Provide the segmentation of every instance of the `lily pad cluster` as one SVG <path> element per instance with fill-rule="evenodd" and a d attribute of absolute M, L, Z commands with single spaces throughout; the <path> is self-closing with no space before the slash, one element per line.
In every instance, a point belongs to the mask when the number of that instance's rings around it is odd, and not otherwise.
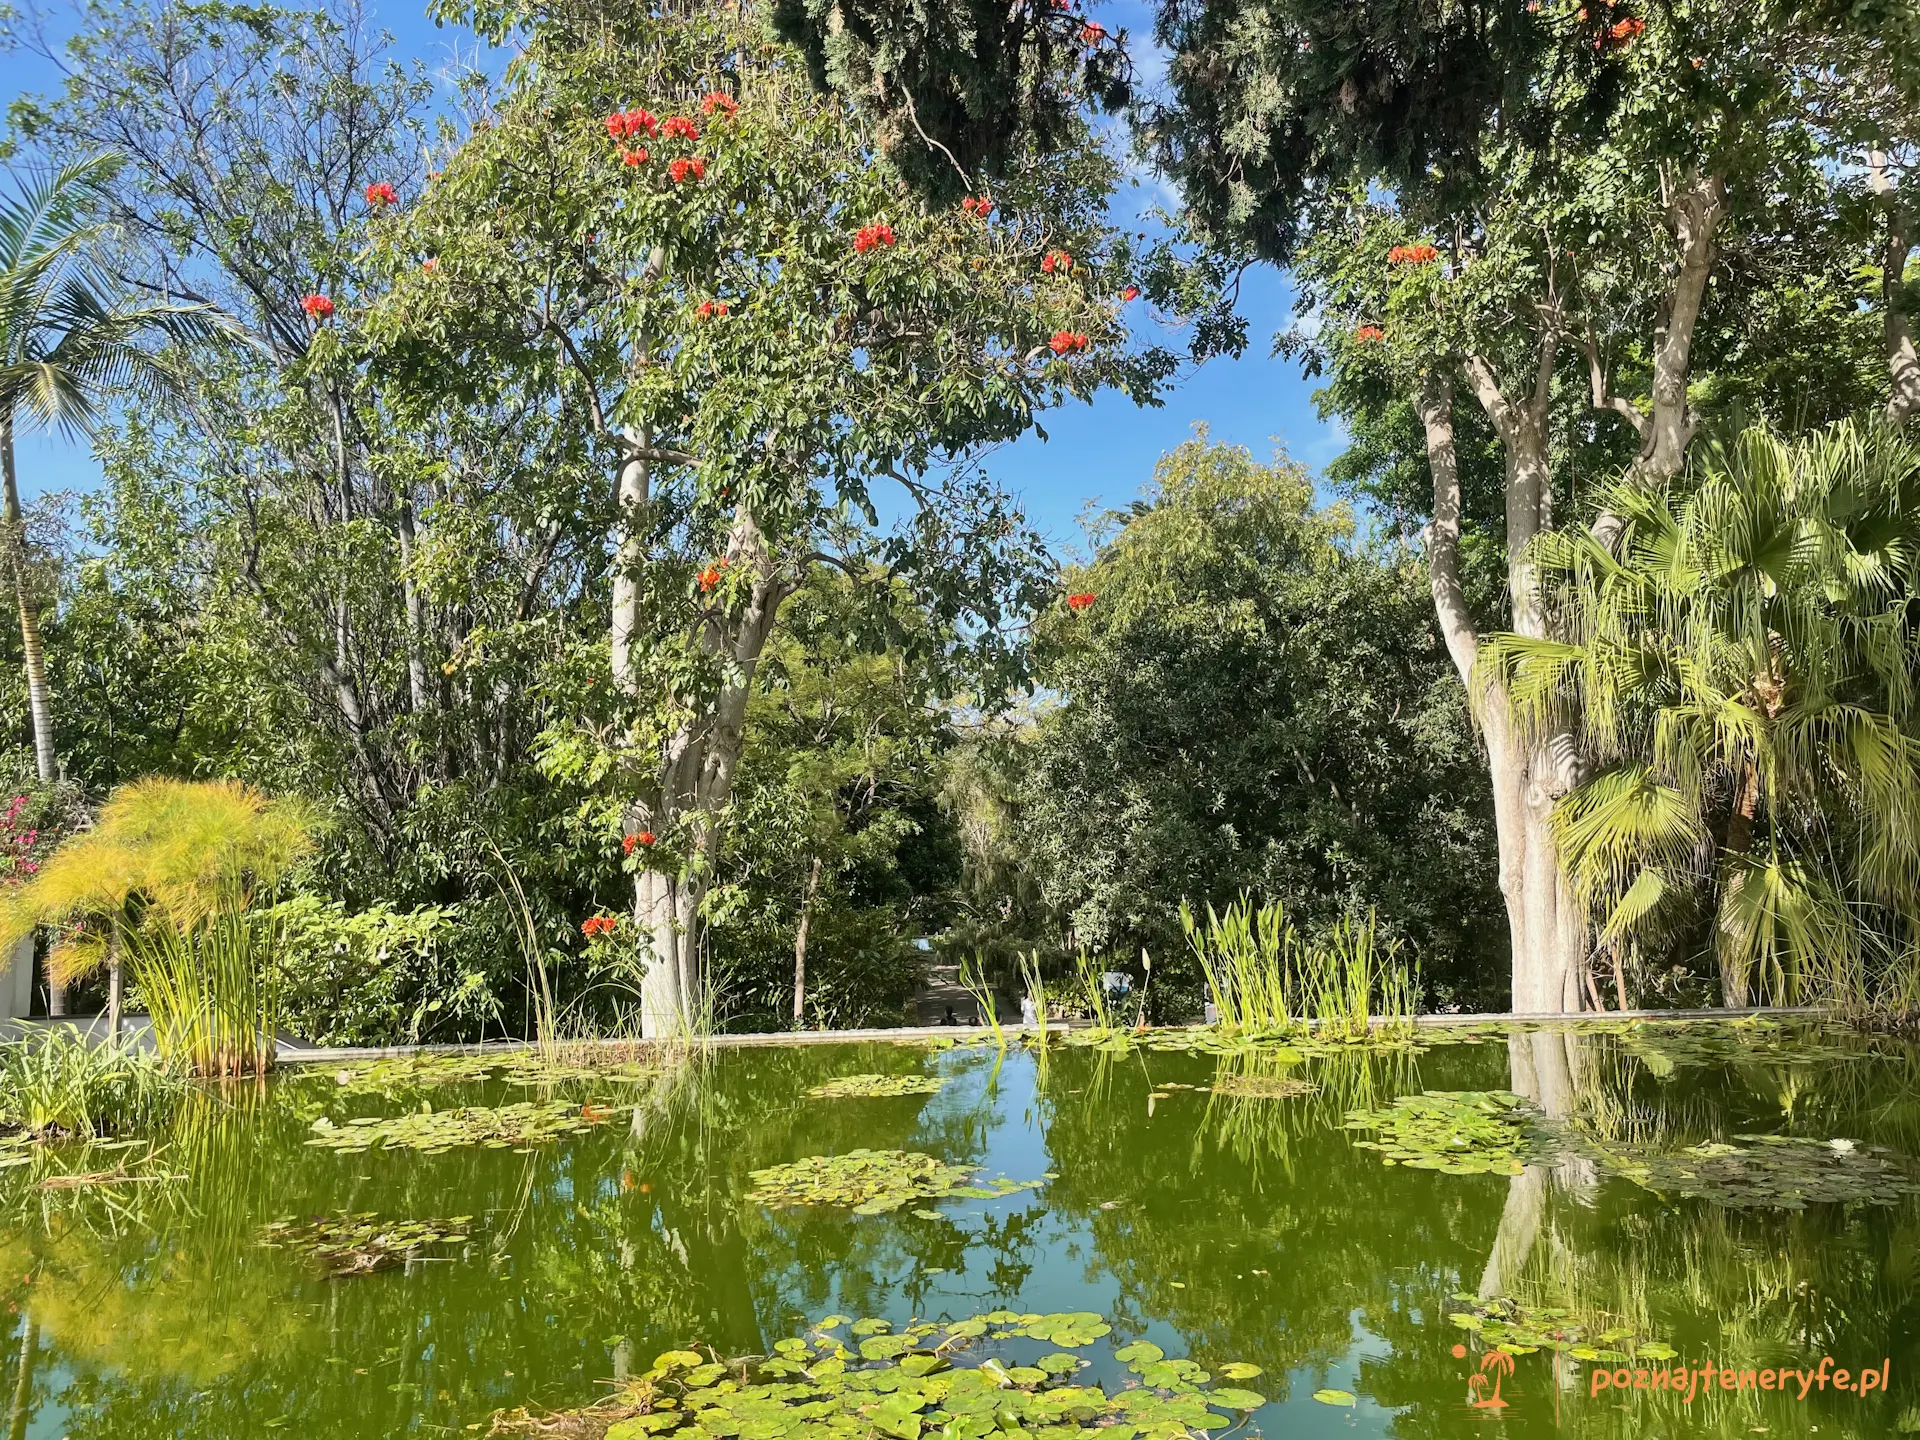
<path fill-rule="evenodd" d="M 1710 1142 L 1675 1151 L 1611 1150 L 1599 1157 L 1611 1170 L 1655 1192 L 1702 1199 L 1725 1208 L 1764 1208 L 1803 1209 L 1809 1203 L 1861 1203 L 1890 1206 L 1920 1191 L 1910 1165 L 1893 1152 L 1853 1141 L 1744 1134 L 1734 1137 L 1740 1143 Z"/>
<path fill-rule="evenodd" d="M 1592 1319 L 1565 1308 L 1532 1305 L 1507 1297 L 1485 1298 L 1459 1291 L 1449 1297 L 1463 1307 L 1448 1314 L 1452 1324 L 1475 1335 L 1484 1348 L 1519 1355 L 1545 1350 L 1561 1351 L 1578 1360 L 1622 1365 L 1635 1360 L 1666 1361 L 1679 1353 L 1667 1344 L 1641 1336 L 1635 1327 L 1608 1323 L 1596 1326 Z"/>
<path fill-rule="evenodd" d="M 628 1059 L 609 1058 L 607 1064 L 583 1064 L 553 1060 L 533 1050 L 518 1050 L 503 1054 L 431 1053 L 363 1062 L 333 1071 L 334 1081 L 343 1095 L 390 1095 L 401 1092 L 496 1079 L 523 1086 L 540 1086 L 583 1081 L 644 1082 L 659 1074 L 659 1067 Z"/>
<path fill-rule="evenodd" d="M 938 1076 L 857 1074 L 834 1078 L 812 1088 L 807 1092 L 811 1098 L 875 1098 L 937 1093 L 945 1082 Z"/>
<path fill-rule="evenodd" d="M 1350 1112 L 1343 1128 L 1377 1132 L 1379 1139 L 1356 1141 L 1357 1146 L 1380 1151 L 1386 1162 L 1454 1174 L 1519 1174 L 1529 1163 L 1551 1157 L 1549 1142 L 1530 1124 L 1533 1109 L 1523 1097 L 1508 1091 L 1427 1092 L 1400 1097 L 1387 1109 Z"/>
<path fill-rule="evenodd" d="M 753 1187 L 748 1199 L 772 1209 L 814 1205 L 850 1207 L 856 1215 L 875 1215 L 896 1210 L 914 1201 L 952 1197 L 991 1199 L 1038 1187 L 1039 1181 L 1014 1181 L 1002 1177 L 983 1184 L 971 1183 L 973 1168 L 949 1164 L 924 1153 L 860 1148 L 836 1156 L 816 1156 L 751 1172 Z"/>
<path fill-rule="evenodd" d="M 1256 1099 L 1280 1099 L 1297 1097 L 1315 1093 L 1317 1086 L 1294 1075 L 1233 1074 L 1217 1077 L 1211 1088 L 1213 1093 L 1235 1098 Z"/>
<path fill-rule="evenodd" d="M 544 1419 L 516 1410 L 495 1416 L 494 1434 L 569 1434 L 596 1440 L 636 1440 L 664 1434 L 681 1440 L 839 1437 L 959 1440 L 1095 1435 L 1101 1440 L 1181 1440 L 1211 1430 L 1225 1430 L 1266 1401 L 1257 1391 L 1215 1383 L 1216 1376 L 1189 1359 L 1168 1359 L 1159 1348 L 1141 1341 L 1114 1352 L 1137 1378 L 1116 1392 L 1074 1381 L 1091 1360 L 1079 1353 L 1109 1332 L 1099 1315 L 1027 1315 L 999 1311 L 951 1323 L 920 1322 L 897 1331 L 886 1321 L 829 1316 L 806 1337 L 781 1340 L 770 1357 L 725 1361 L 690 1350 L 668 1351 L 617 1394 L 591 1407 Z M 1258 1377 L 1259 1366 L 1220 1365 L 1218 1378 L 1238 1382 Z M 1057 1348 L 1029 1356 L 1035 1341 Z"/>
<path fill-rule="evenodd" d="M 522 1102 L 498 1107 L 460 1107 L 437 1111 L 429 1108 L 390 1117 L 359 1117 L 339 1125 L 323 1115 L 312 1123 L 312 1134 L 305 1144 L 359 1154 L 374 1149 L 411 1149 L 435 1155 L 457 1147 L 524 1148 L 588 1130 L 632 1109 L 565 1102 Z"/>
<path fill-rule="evenodd" d="M 315 1217 L 305 1222 L 275 1221 L 264 1227 L 260 1243 L 271 1248 L 289 1248 L 308 1255 L 329 1279 L 361 1275 L 396 1266 L 427 1251 L 468 1240 L 473 1216 L 413 1221 L 391 1221 L 369 1212 Z"/>

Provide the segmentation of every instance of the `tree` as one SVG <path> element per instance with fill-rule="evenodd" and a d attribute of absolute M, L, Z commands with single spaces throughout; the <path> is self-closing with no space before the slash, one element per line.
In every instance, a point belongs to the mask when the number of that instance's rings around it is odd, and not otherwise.
<path fill-rule="evenodd" d="M 170 383 L 170 372 L 136 342 L 148 333 L 180 341 L 210 339 L 213 332 L 205 306 L 191 303 L 134 303 L 115 298 L 89 252 L 104 242 L 105 227 L 84 217 L 99 185 L 118 165 L 117 157 L 104 155 L 65 166 L 0 206 L 0 507 L 0 518 L 18 610 L 37 764 L 43 784 L 57 778 L 52 713 L 39 621 L 40 600 L 30 585 L 14 446 L 16 429 L 30 423 L 57 426 L 71 434 L 91 434 L 101 403 L 116 391 L 135 390 L 149 398 Z"/>
<path fill-rule="evenodd" d="M 1058 157 L 1028 149 L 991 192 L 934 210 L 913 199 L 842 102 L 813 94 L 798 55 L 764 41 L 758 10 L 695 4 L 672 14 L 551 7 L 486 17 L 498 33 L 517 25 L 527 50 L 510 92 L 379 240 L 393 290 L 367 322 L 381 368 L 439 404 L 491 404 L 476 377 L 487 376 L 567 418 L 603 467 L 574 509 L 607 517 L 612 580 L 605 701 L 582 700 L 578 723 L 549 728 L 549 772 L 594 786 L 626 835 L 653 837 L 632 850 L 636 921 L 651 940 L 643 1013 L 651 1034 L 683 1028 L 703 1009 L 703 915 L 741 755 L 747 706 L 783 604 L 823 565 L 864 581 L 876 625 L 900 586 L 928 616 L 931 660 L 971 674 L 988 699 L 1019 671 L 1010 624 L 1040 585 L 1036 542 L 1002 497 L 963 463 L 976 448 L 1021 434 L 1041 407 L 1117 382 L 1145 395 L 1171 370 L 1171 356 L 1125 349 L 1117 296 L 1129 254 L 1105 233 L 1102 210 L 1116 167 L 1092 140 Z M 906 516 L 883 532 L 871 486 L 881 479 L 899 486 Z"/>
<path fill-rule="evenodd" d="M 1410 556 L 1385 542 L 1360 540 L 1345 508 L 1315 509 L 1309 475 L 1290 461 L 1261 466 L 1244 449 L 1209 443 L 1203 434 L 1162 458 L 1147 497 L 1104 521 L 1093 563 L 1064 577 L 1070 594 L 1045 613 L 1036 633 L 1041 679 L 1060 701 L 1040 719 L 1025 770 L 1020 828 L 1043 891 L 1083 948 L 1122 958 L 1150 949 L 1156 982 L 1177 969 L 1186 949 L 1176 918 L 1181 902 L 1227 904 L 1246 891 L 1281 900 L 1310 929 L 1376 908 L 1386 932 L 1410 945 L 1444 999 L 1481 999 L 1482 937 L 1498 904 L 1474 860 L 1491 836 L 1468 716 L 1458 698 Z"/>
<path fill-rule="evenodd" d="M 1536 730 L 1574 714 L 1598 769 L 1561 802 L 1554 826 L 1574 884 L 1613 960 L 1624 1009 L 1623 957 L 1636 951 L 1648 970 L 1702 948 L 1716 960 L 1724 1004 L 1866 999 L 1876 986 L 1898 991 L 1920 907 L 1912 856 L 1920 813 L 1913 678 L 1920 660 L 1907 616 L 1914 601 L 1920 458 L 1913 445 L 1880 425 L 1844 423 L 1794 443 L 1759 428 L 1696 450 L 1686 473 L 1654 491 L 1624 484 L 1610 499 L 1623 524 L 1617 548 L 1575 531 L 1543 536 L 1534 553 L 1557 609 L 1568 617 L 1563 640 L 1490 636 L 1485 663 L 1498 668 L 1523 724 Z"/>

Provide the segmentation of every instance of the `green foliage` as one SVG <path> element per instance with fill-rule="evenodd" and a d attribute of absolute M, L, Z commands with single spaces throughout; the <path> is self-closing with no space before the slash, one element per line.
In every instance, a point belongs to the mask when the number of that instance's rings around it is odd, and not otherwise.
<path fill-rule="evenodd" d="M 175 1112 L 188 1086 L 177 1070 L 130 1045 L 96 1044 L 65 1026 L 55 1025 L 0 1044 L 0 1125 L 43 1139 L 97 1139 L 155 1129 Z"/>
<path fill-rule="evenodd" d="M 1529 1125 L 1530 1103 L 1512 1092 L 1430 1092 L 1401 1096 L 1387 1109 L 1354 1112 L 1346 1119 L 1346 1128 L 1378 1133 L 1380 1140 L 1356 1140 L 1357 1147 L 1381 1151 L 1386 1163 L 1458 1174 L 1502 1173 L 1519 1175 L 1527 1164 L 1549 1157 L 1550 1152 Z"/>
<path fill-rule="evenodd" d="M 1920 451 L 1880 425 L 1847 423 L 1795 442 L 1758 428 L 1700 450 L 1686 474 L 1663 488 L 1623 487 L 1609 497 L 1626 524 L 1617 553 L 1580 534 L 1543 536 L 1536 555 L 1568 624 L 1563 641 L 1497 636 L 1482 661 L 1505 678 L 1520 716 L 1538 728 L 1573 714 L 1599 769 L 1560 804 L 1555 823 L 1568 871 L 1602 938 L 1656 966 L 1672 956 L 1712 955 L 1730 1004 L 1752 997 L 1867 1001 L 1900 979 L 1920 907 L 1912 856 L 1920 810 L 1913 675 L 1920 658 L 1909 624 L 1920 535 Z"/>
<path fill-rule="evenodd" d="M 1475 995 L 1499 911 L 1490 875 L 1491 821 L 1469 723 L 1428 616 L 1423 584 L 1401 556 L 1355 541 L 1349 516 L 1312 509 L 1310 484 L 1297 466 L 1259 466 L 1246 452 L 1197 439 L 1162 461 L 1152 497 L 1112 521 L 1094 563 L 1065 577 L 1065 590 L 1096 597 L 1080 611 L 1056 604 L 1036 627 L 1042 675 L 1062 698 L 1041 720 L 1024 757 L 1019 826 L 1027 860 L 1079 943 L 1099 954 L 1129 957 L 1148 947 L 1167 1003 L 1194 999 L 1200 977 L 1173 971 L 1186 948 L 1175 918 L 1181 901 L 1226 905 L 1247 890 L 1280 899 L 1308 935 L 1333 926 L 1345 914 L 1377 908 L 1383 936 L 1407 944 L 1442 997 Z"/>
<path fill-rule="evenodd" d="M 474 954 L 472 930 L 458 907 L 421 907 L 405 912 L 380 904 L 350 915 L 342 903 L 303 893 L 278 904 L 267 918 L 278 934 L 276 953 L 280 1011 L 289 1027 L 303 1037 L 324 1045 L 415 1043 L 444 1038 L 477 1038 L 489 1023 L 499 1026 L 503 1019 L 487 956 Z"/>
<path fill-rule="evenodd" d="M 855 1215 L 871 1216 L 891 1212 L 912 1202 L 957 1196 L 978 1199 L 995 1198 L 1039 1186 L 1039 1181 L 1017 1182 L 1002 1177 L 983 1185 L 968 1182 L 975 1167 L 949 1164 L 921 1152 L 879 1151 L 861 1147 L 839 1155 L 811 1157 L 754 1171 L 751 1201 L 772 1208 L 806 1205 L 849 1206 Z"/>

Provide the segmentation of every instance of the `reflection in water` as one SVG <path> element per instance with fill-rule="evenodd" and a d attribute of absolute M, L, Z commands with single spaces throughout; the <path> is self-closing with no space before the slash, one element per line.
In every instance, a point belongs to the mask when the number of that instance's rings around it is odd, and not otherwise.
<path fill-rule="evenodd" d="M 508 1405 L 578 1405 L 664 1349 L 696 1344 L 756 1353 L 824 1314 L 955 1317 L 991 1310 L 1096 1310 L 1114 1319 L 1116 1344 L 1141 1336 L 1207 1363 L 1232 1356 L 1265 1366 L 1265 1434 L 1339 1423 L 1367 1436 L 1447 1437 L 1481 1433 L 1468 1384 L 1482 1357 L 1448 1316 L 1492 1296 L 1661 1339 L 1684 1359 L 1764 1365 L 1891 1360 L 1892 1397 L 1716 1395 L 1685 1410 L 1643 1395 L 1589 1395 L 1585 1361 L 1521 1353 L 1499 1377 L 1503 1427 L 1586 1436 L 1801 1434 L 1882 1436 L 1916 1403 L 1920 1208 L 1858 1205 L 1728 1211 L 1699 1200 L 1664 1200 L 1594 1162 L 1611 1147 L 1689 1146 L 1758 1130 L 1918 1146 L 1920 1082 L 1908 1051 L 1800 1063 L 1778 1044 L 1760 1054 L 1542 1026 L 1494 1044 L 1282 1058 L 1055 1050 L 1045 1058 L 868 1046 L 719 1052 L 662 1069 L 638 1084 L 579 1082 L 555 1094 L 633 1106 L 631 1115 L 560 1144 L 513 1150 L 341 1154 L 304 1145 L 312 1120 L 524 1098 L 525 1090 L 494 1081 L 427 1093 L 348 1096 L 326 1075 L 207 1095 L 183 1114 L 157 1165 L 186 1179 L 54 1193 L 17 1174 L 0 1200 L 0 1279 L 18 1317 L 0 1358 L 13 1367 L 8 1435 L 135 1440 L 253 1435 L 284 1425 L 318 1440 L 461 1432 Z M 1410 1091 L 1508 1087 L 1581 1143 L 1517 1176 L 1453 1175 L 1384 1164 L 1341 1127 L 1345 1116 Z M 824 1209 L 770 1213 L 742 1203 L 753 1168 L 858 1147 L 913 1149 L 1022 1178 L 1053 1173 L 1045 1191 L 866 1218 Z M 465 1252 L 362 1278 L 324 1281 L 298 1254 L 257 1244 L 264 1223 L 346 1211 L 400 1218 L 475 1216 Z M 835 1073 L 924 1071 L 949 1077 L 939 1095 L 815 1101 L 805 1091 Z M 1360 1406 L 1336 1412 L 1308 1398 L 1322 1386 L 1355 1391 Z"/>

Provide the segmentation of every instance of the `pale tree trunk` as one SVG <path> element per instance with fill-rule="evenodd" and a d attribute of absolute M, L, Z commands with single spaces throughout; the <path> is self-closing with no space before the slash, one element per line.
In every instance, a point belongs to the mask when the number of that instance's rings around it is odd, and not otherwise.
<path fill-rule="evenodd" d="M 1882 199 L 1887 218 L 1887 231 L 1882 253 L 1883 319 L 1890 385 L 1886 416 L 1889 423 L 1900 427 L 1920 409 L 1920 356 L 1916 352 L 1911 319 L 1906 306 L 1904 276 L 1913 241 L 1910 217 L 1890 178 L 1888 155 L 1876 150 L 1869 154 L 1868 177 L 1871 190 Z"/>
<path fill-rule="evenodd" d="M 38 778 L 43 783 L 52 783 L 57 777 L 49 695 L 36 601 L 32 594 L 26 565 L 24 519 L 17 481 L 13 420 L 10 414 L 0 418 L 0 478 L 3 482 L 5 541 L 19 615 Z"/>
<path fill-rule="evenodd" d="M 822 867 L 821 857 L 817 854 L 813 857 L 808 880 L 805 886 L 796 933 L 795 950 L 793 1021 L 796 1029 L 803 1027 L 806 984 L 806 955 L 812 903 L 817 890 Z"/>
<path fill-rule="evenodd" d="M 641 817 L 650 829 L 675 834 L 685 848 L 676 874 L 648 868 L 636 875 L 636 921 L 649 943 L 651 958 L 642 981 L 642 1029 L 647 1038 L 681 1036 L 697 1030 L 707 1017 L 703 905 L 718 856 L 720 818 L 731 797 L 753 678 L 787 589 L 750 510 L 737 507 L 725 556 L 728 574 L 747 577 L 747 597 L 735 607 L 715 597 L 699 621 L 699 645 L 723 664 L 722 682 L 712 701 L 693 703 L 694 714 L 669 737 L 661 756 L 655 790 Z"/>
<path fill-rule="evenodd" d="M 1501 1219 L 1477 1292 L 1483 1298 L 1512 1295 L 1515 1282 L 1525 1268 L 1544 1224 L 1552 1182 L 1556 1179 L 1577 1194 L 1588 1195 L 1598 1183 L 1598 1174 L 1591 1161 L 1574 1158 L 1551 1164 L 1533 1164 L 1511 1179 Z M 1510 1089 L 1531 1102 L 1553 1122 L 1565 1123 L 1575 1115 L 1582 1062 L 1582 1037 L 1568 1029 L 1509 1035 Z"/>
<path fill-rule="evenodd" d="M 8 1440 L 24 1440 L 32 1412 L 32 1393 L 34 1373 L 38 1356 L 39 1327 L 37 1322 L 29 1312 L 23 1315 L 24 1330 L 15 1387 L 9 1414 Z"/>
<path fill-rule="evenodd" d="M 1523 1013 L 1578 1011 L 1587 926 L 1562 875 L 1551 825 L 1553 806 L 1570 785 L 1574 761 L 1570 736 L 1561 732 L 1530 740 L 1517 727 L 1505 688 L 1497 676 L 1476 673 L 1478 635 L 1466 605 L 1459 573 L 1461 503 L 1450 380 L 1436 371 L 1424 379 L 1418 400 L 1434 485 L 1433 519 L 1426 536 L 1431 590 L 1443 638 L 1471 701 L 1486 747 L 1495 808 L 1500 884 L 1509 919 L 1511 950 L 1511 1009 Z M 1510 589 L 1515 631 L 1538 636 L 1546 631 L 1527 546 L 1551 516 L 1544 429 L 1547 385 L 1551 377 L 1551 339 L 1545 341 L 1533 398 L 1522 408 L 1504 399 L 1486 363 L 1475 356 L 1463 369 L 1504 441 Z"/>
<path fill-rule="evenodd" d="M 108 974 L 109 982 L 106 1018 L 109 1043 L 116 1046 L 122 1037 L 124 989 L 123 946 L 120 929 L 117 922 L 109 932 Z"/>

